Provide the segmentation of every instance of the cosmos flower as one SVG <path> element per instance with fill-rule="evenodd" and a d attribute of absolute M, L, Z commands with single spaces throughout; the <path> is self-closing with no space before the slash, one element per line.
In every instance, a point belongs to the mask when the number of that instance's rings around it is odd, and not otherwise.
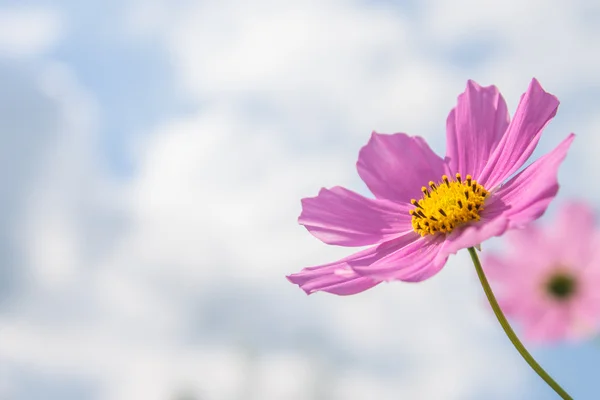
<path fill-rule="evenodd" d="M 449 255 L 461 249 L 478 245 L 490 237 L 503 234 L 507 229 L 521 227 L 542 215 L 558 191 L 557 172 L 574 137 L 570 135 L 552 151 L 513 176 L 528 159 L 536 147 L 544 127 L 555 116 L 559 103 L 556 97 L 544 91 L 534 78 L 522 98 L 511 122 L 503 97 L 495 86 L 483 87 L 472 81 L 468 82 L 465 92 L 458 96 L 457 106 L 450 112 L 447 121 L 447 154 L 443 159 L 432 151 L 423 138 L 402 133 L 386 134 L 373 133 L 368 143 L 360 151 L 357 165 L 358 173 L 376 198 L 372 199 L 342 187 L 321 190 L 316 197 L 303 199 L 299 222 L 313 235 L 327 244 L 351 247 L 373 245 L 368 248 L 336 262 L 305 269 L 286 278 L 308 293 L 323 291 L 341 295 L 350 295 L 366 290 L 383 281 L 397 280 L 415 282 L 430 278 L 442 269 Z"/>
<path fill-rule="evenodd" d="M 600 234 L 594 226 L 594 215 L 587 203 L 571 202 L 561 206 L 555 223 L 545 229 L 532 224 L 523 229 L 509 232 L 506 236 L 510 246 L 509 254 L 500 257 L 494 254 L 484 256 L 483 267 L 493 287 L 502 310 L 506 316 L 520 322 L 524 329 L 525 338 L 531 341 L 546 342 L 580 339 L 599 332 L 600 324 L 600 292 L 598 288 L 600 284 Z"/>

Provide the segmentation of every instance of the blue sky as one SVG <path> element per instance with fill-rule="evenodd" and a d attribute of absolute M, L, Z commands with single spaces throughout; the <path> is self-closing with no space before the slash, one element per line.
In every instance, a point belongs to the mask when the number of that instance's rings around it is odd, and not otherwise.
<path fill-rule="evenodd" d="M 553 399 L 552 393 L 524 364 L 487 311 L 466 253 L 454 256 L 440 275 L 420 285 L 388 284 L 354 297 L 307 296 L 284 280 L 283 275 L 350 254 L 347 249 L 325 247 L 296 224 L 301 198 L 315 195 L 321 186 L 343 185 L 366 192 L 353 168 L 359 150 L 373 130 L 422 135 L 443 155 L 445 118 L 468 79 L 500 87 L 512 111 L 533 75 L 562 101 L 558 115 L 548 127 L 533 158 L 550 150 L 571 131 L 579 134 L 560 172 L 561 192 L 544 219 L 549 222 L 560 201 L 579 195 L 597 204 L 600 194 L 596 181 L 600 96 L 600 57 L 594 50 L 600 38 L 596 22 L 600 9 L 594 2 L 510 1 L 490 6 L 469 0 L 420 2 L 313 0 L 282 2 L 128 0 L 103 2 L 0 2 L 0 176 L 3 205 L 0 209 L 0 397 L 11 399 L 174 399 L 184 391 L 199 399 L 311 400 L 316 399 Z M 578 399 L 595 399 L 600 389 L 595 372 L 600 364 L 600 344 L 590 343 L 531 349 L 542 364 Z M 488 246 L 502 248 L 502 240 L 492 240 Z"/>

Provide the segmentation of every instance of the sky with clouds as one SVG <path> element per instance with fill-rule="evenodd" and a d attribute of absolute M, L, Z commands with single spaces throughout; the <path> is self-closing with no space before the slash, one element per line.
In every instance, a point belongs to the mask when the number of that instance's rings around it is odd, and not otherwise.
<path fill-rule="evenodd" d="M 468 79 L 499 86 L 512 111 L 533 76 L 562 101 L 557 116 L 546 129 L 533 159 L 550 150 L 572 131 L 579 134 L 559 174 L 561 192 L 544 219 L 550 220 L 560 202 L 577 195 L 600 205 L 600 186 L 597 182 L 600 117 L 600 7 L 595 1 L 511 0 L 490 3 L 478 1 L 302 0 L 296 2 L 223 0 L 0 1 L 0 260 L 0 399 L 123 400 L 176 400 L 553 399 L 553 394 L 527 366 L 511 346 L 487 308 L 466 253 L 455 255 L 439 275 L 421 284 L 391 283 L 356 296 L 306 295 L 283 278 L 287 274 L 348 255 L 351 250 L 325 246 L 297 225 L 301 197 L 314 196 L 322 186 L 343 185 L 367 194 L 355 171 L 356 156 L 373 131 L 422 135 L 443 155 L 446 117 Z M 577 399 L 597 399 L 600 344 L 589 343 L 531 348 L 542 365 Z M 502 240 L 494 239 L 483 247 L 502 247 Z"/>

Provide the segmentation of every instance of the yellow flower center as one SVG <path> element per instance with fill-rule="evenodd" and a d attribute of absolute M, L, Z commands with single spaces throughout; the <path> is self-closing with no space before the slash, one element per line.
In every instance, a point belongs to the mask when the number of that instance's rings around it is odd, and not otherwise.
<path fill-rule="evenodd" d="M 489 194 L 482 185 L 478 184 L 469 174 L 465 180 L 461 180 L 461 175 L 457 173 L 455 181 L 451 181 L 444 174 L 440 183 L 429 182 L 429 188 L 422 186 L 423 197 L 419 200 L 412 199 L 411 203 L 416 207 L 410 213 L 412 217 L 413 230 L 423 236 L 440 232 L 448 233 L 458 226 L 473 221 L 480 221 L 480 213 L 483 209 L 485 199 Z"/>

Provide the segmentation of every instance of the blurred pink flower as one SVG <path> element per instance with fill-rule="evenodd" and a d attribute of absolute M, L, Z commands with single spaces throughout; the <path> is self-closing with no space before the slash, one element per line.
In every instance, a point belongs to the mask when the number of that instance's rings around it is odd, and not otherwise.
<path fill-rule="evenodd" d="M 360 151 L 357 165 L 358 173 L 376 198 L 371 199 L 341 187 L 322 189 L 316 197 L 303 199 L 299 223 L 305 226 L 311 234 L 328 244 L 346 246 L 376 245 L 336 262 L 305 269 L 287 277 L 291 282 L 297 284 L 307 293 L 323 291 L 341 295 L 350 295 L 366 290 L 383 281 L 396 280 L 413 282 L 425 280 L 440 271 L 449 256 L 461 249 L 477 245 L 490 237 L 503 234 L 509 228 L 520 227 L 541 216 L 558 191 L 557 171 L 574 137 L 570 135 L 553 150 L 501 185 L 524 164 L 535 149 L 543 129 L 556 113 L 559 103 L 556 97 L 544 91 L 534 78 L 522 98 L 511 122 L 503 97 L 495 86 L 483 87 L 469 80 L 465 92 L 458 97 L 458 103 L 447 119 L 447 153 L 444 159 L 435 154 L 421 137 L 398 133 L 390 135 L 373 133 L 368 143 Z"/>
<path fill-rule="evenodd" d="M 578 339 L 597 333 L 600 326 L 600 243 L 600 232 L 595 229 L 593 212 L 586 203 L 572 202 L 562 206 L 554 224 L 545 229 L 532 224 L 523 229 L 509 232 L 506 236 L 509 241 L 510 251 L 508 255 L 499 256 L 492 254 L 484 255 L 483 267 L 493 287 L 502 310 L 506 316 L 520 322 L 524 328 L 525 338 L 531 341 L 550 342 L 565 339 Z"/>

